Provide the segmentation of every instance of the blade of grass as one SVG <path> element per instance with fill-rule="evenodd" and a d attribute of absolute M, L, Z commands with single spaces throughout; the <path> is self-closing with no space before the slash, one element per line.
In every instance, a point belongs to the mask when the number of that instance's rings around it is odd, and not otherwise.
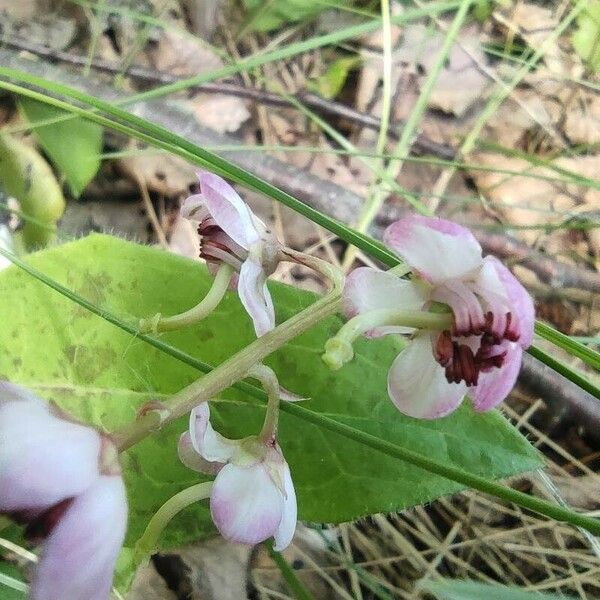
<path fill-rule="evenodd" d="M 438 462 L 426 456 L 407 449 L 345 424 L 325 415 L 289 402 L 282 402 L 281 410 L 323 428 L 403 461 L 413 464 L 429 472 L 507 501 L 515 503 L 522 507 L 555 520 L 582 527 L 595 534 L 600 536 L 600 519 L 590 517 L 523 493 L 462 469 Z M 37 280 L 105 320 L 175 358 L 206 374 L 215 368 L 159 340 L 137 332 L 135 326 L 106 311 L 95 305 L 33 267 L 12 253 L 0 248 L 0 255 L 5 257 Z M 254 398 L 266 401 L 266 396 L 263 390 L 241 380 L 233 386 Z"/>
<path fill-rule="evenodd" d="M 210 169 L 219 174 L 282 203 L 316 223 L 323 226 L 342 239 L 370 249 L 368 253 L 390 267 L 398 263 L 398 258 L 380 243 L 365 235 L 355 232 L 338 221 L 323 214 L 251 173 L 163 128 L 98 99 L 61 85 L 22 72 L 0 67 L 0 75 L 20 80 L 48 91 L 52 91 L 91 105 L 117 117 L 131 125 L 127 125 L 94 112 L 21 86 L 0 80 L 0 88 L 24 95 L 73 113 L 112 129 L 171 152 L 198 166 Z"/>
<path fill-rule="evenodd" d="M 274 549 L 272 541 L 270 540 L 264 543 L 271 558 L 279 570 L 282 576 L 288 585 L 293 594 L 297 600 L 314 600 L 314 597 L 299 579 L 293 569 L 288 563 L 283 555 Z"/>
<path fill-rule="evenodd" d="M 577 385 L 582 389 L 586 391 L 598 399 L 600 399 L 600 387 L 583 374 L 567 365 L 563 362 L 553 357 L 536 345 L 533 345 L 526 351 L 531 355 L 559 373 L 564 377 Z"/>
<path fill-rule="evenodd" d="M 538 321 L 535 326 L 535 332 L 557 346 L 565 350 L 570 354 L 579 358 L 584 362 L 593 368 L 600 371 L 600 353 L 584 345 L 571 337 L 564 334 L 552 327 L 542 322 Z"/>

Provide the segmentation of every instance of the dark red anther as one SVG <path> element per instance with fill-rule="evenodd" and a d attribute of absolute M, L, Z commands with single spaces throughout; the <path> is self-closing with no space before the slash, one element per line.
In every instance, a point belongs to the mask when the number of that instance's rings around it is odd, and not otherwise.
<path fill-rule="evenodd" d="M 508 312 L 507 315 L 507 323 L 504 334 L 504 337 L 510 341 L 515 342 L 519 341 L 520 335 L 519 324 L 517 319 L 512 319 L 512 313 Z"/>
<path fill-rule="evenodd" d="M 461 369 L 462 378 L 468 386 L 477 385 L 478 375 L 478 369 L 475 362 L 475 358 L 471 349 L 465 345 L 460 345 L 458 353 Z"/>
<path fill-rule="evenodd" d="M 73 498 L 67 498 L 37 516 L 29 522 L 25 530 L 25 537 L 29 540 L 36 542 L 44 539 L 49 535 L 60 520 L 72 502 Z"/>
<path fill-rule="evenodd" d="M 434 349 L 436 361 L 443 366 L 447 366 L 452 359 L 453 355 L 453 343 L 450 331 L 446 330 L 440 333 L 436 341 Z"/>

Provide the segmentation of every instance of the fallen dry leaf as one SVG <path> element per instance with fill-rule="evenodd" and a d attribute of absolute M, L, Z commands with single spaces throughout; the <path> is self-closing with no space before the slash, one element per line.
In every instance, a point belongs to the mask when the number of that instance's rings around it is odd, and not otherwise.
<path fill-rule="evenodd" d="M 484 195 L 507 223 L 515 225 L 536 225 L 560 223 L 574 213 L 576 208 L 584 203 L 588 188 L 572 183 L 555 182 L 522 175 L 511 175 L 494 171 L 471 170 L 470 174 L 480 192 Z M 557 173 L 551 169 L 542 167 L 533 167 L 527 161 L 496 154 L 480 153 L 468 157 L 470 162 L 500 169 L 558 177 Z M 595 178 L 600 170 L 600 155 L 557 159 L 553 164 L 589 178 Z M 534 243 L 540 235 L 540 230 L 520 230 L 517 235 L 529 243 Z"/>
<path fill-rule="evenodd" d="M 447 63 L 441 72 L 429 100 L 429 106 L 460 117 L 478 100 L 485 98 L 485 92 L 489 85 L 489 78 L 479 70 L 478 63 L 486 65 L 486 59 L 481 47 L 479 26 L 472 25 L 462 29 L 448 56 Z M 395 61 L 417 64 L 421 68 L 419 82 L 423 82 L 433 66 L 444 43 L 445 36 L 443 32 L 433 31 L 423 24 L 415 24 L 404 29 L 402 42 L 394 54 Z"/>
<path fill-rule="evenodd" d="M 223 62 L 215 52 L 195 39 L 176 30 L 165 30 L 157 43 L 148 50 L 148 55 L 153 66 L 159 70 L 183 77 L 188 77 L 212 72 L 223 67 Z M 222 94 L 211 94 L 198 92 L 188 101 L 195 115 L 199 122 L 221 133 L 237 131 L 243 122 L 251 116 L 243 99 Z"/>
<path fill-rule="evenodd" d="M 191 185 L 197 182 L 196 169 L 191 164 L 180 158 L 171 154 L 157 153 L 159 154 L 142 153 L 117 159 L 116 166 L 122 173 L 136 182 L 138 176 L 142 178 L 150 192 L 158 193 L 171 198 L 182 197 L 189 194 Z"/>
<path fill-rule="evenodd" d="M 584 92 L 580 90 L 575 98 L 567 108 L 564 129 L 566 135 L 573 144 L 597 144 L 600 140 L 600 97 L 596 94 L 588 92 Z"/>

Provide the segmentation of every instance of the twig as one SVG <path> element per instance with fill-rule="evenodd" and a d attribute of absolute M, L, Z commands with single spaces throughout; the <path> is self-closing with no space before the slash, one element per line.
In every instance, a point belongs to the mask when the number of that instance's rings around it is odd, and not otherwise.
<path fill-rule="evenodd" d="M 95 58 L 90 62 L 86 56 L 54 49 L 19 38 L 2 39 L 3 46 L 19 50 L 23 50 L 48 59 L 83 66 L 89 64 L 93 69 L 112 74 L 123 74 L 122 67 L 113 62 Z M 326 99 L 312 93 L 301 91 L 295 95 L 299 101 L 315 110 L 337 116 L 373 130 L 379 130 L 381 123 L 380 118 L 356 110 L 342 103 Z M 230 82 L 210 82 L 189 88 L 207 93 L 220 93 L 249 99 L 274 106 L 293 107 L 293 103 L 279 94 Z M 456 151 L 450 146 L 433 141 L 420 133 L 414 142 L 412 148 L 416 154 L 429 154 L 448 160 L 453 160 Z M 178 78 L 166 72 L 133 65 L 127 69 L 126 74 L 136 79 L 156 83 L 165 84 L 177 82 Z M 396 139 L 400 137 L 403 124 L 399 122 L 390 125 L 388 132 L 389 136 Z"/>
<path fill-rule="evenodd" d="M 600 441 L 600 403 L 589 393 L 577 387 L 548 366 L 529 354 L 525 353 L 519 378 L 519 382 L 528 392 L 541 397 L 548 406 L 553 416 L 550 426 L 558 424 L 575 424 L 583 428 L 588 436 L 596 441 Z"/>
<path fill-rule="evenodd" d="M 134 169 L 131 170 L 131 175 L 137 183 L 143 202 L 146 213 L 160 244 L 162 248 L 169 249 L 169 245 L 163 229 L 155 210 L 147 188 L 146 182 L 138 171 Z"/>

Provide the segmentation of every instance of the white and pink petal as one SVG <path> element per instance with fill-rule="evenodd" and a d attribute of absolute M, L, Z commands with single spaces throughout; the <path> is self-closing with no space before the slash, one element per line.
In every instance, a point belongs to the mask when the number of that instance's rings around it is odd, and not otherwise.
<path fill-rule="evenodd" d="M 209 461 L 203 458 L 195 449 L 192 443 L 189 430 L 181 435 L 178 444 L 178 456 L 183 465 L 194 471 L 208 475 L 216 475 L 225 464 L 219 461 Z"/>
<path fill-rule="evenodd" d="M 264 465 L 260 462 L 249 467 L 230 464 L 224 466 L 215 479 L 210 501 L 211 514 L 216 527 L 224 538 L 230 541 L 247 544 L 257 544 L 273 536 L 282 521 L 284 505 L 284 496 L 272 480 Z"/>
<path fill-rule="evenodd" d="M 474 409 L 481 412 L 491 410 L 503 401 L 514 387 L 521 367 L 523 350 L 518 343 L 509 342 L 505 342 L 502 349 L 506 351 L 504 358 L 504 362 L 500 368 L 493 368 L 479 373 L 478 385 L 469 388 L 468 393 L 471 398 Z"/>
<path fill-rule="evenodd" d="M 380 271 L 370 267 L 359 267 L 351 272 L 346 279 L 343 294 L 343 306 L 344 314 L 349 318 L 375 310 L 383 309 L 402 310 L 419 310 L 427 300 L 415 285 L 408 281 L 400 278 L 389 271 Z"/>
<path fill-rule="evenodd" d="M 515 333 L 519 343 L 523 349 L 529 348 L 533 340 L 535 317 L 535 310 L 532 298 L 525 288 L 505 265 L 495 257 L 489 256 L 484 259 L 485 263 L 493 266 L 499 281 L 503 287 L 504 293 L 507 298 L 513 321 L 509 327 L 515 328 Z"/>
<path fill-rule="evenodd" d="M 93 483 L 99 474 L 98 462 L 101 448 L 101 436 L 96 430 L 55 416 L 46 403 L 20 387 L 3 382 L 0 386 L 0 397 L 4 398 L 0 405 L 0 512 L 6 512 L 45 508 L 49 507 L 65 499 L 79 494 Z"/>
<path fill-rule="evenodd" d="M 434 419 L 442 417 L 454 411 L 462 401 L 467 389 L 464 383 L 449 383 L 446 378 L 444 368 L 434 360 L 430 335 L 425 333 L 416 336 L 400 354 L 395 359 L 388 373 L 388 393 L 392 401 L 401 413 L 415 418 L 426 419 Z"/>
<path fill-rule="evenodd" d="M 189 425 L 190 441 L 193 448 L 203 459 L 209 462 L 215 462 L 226 463 L 235 454 L 238 444 L 236 440 L 229 440 L 213 429 L 210 420 L 210 410 L 208 402 L 203 402 L 192 410 L 190 414 Z M 183 443 L 187 443 L 186 439 Z"/>
<path fill-rule="evenodd" d="M 125 489 L 121 476 L 101 476 L 94 484 L 73 500 L 46 540 L 39 563 L 35 571 L 31 589 L 31 600 L 105 600 L 109 597 L 115 565 L 124 538 L 127 520 L 127 505 Z"/>
<path fill-rule="evenodd" d="M 260 239 L 260 233 L 255 225 L 252 213 L 246 204 L 233 188 L 223 179 L 217 175 L 202 170 L 198 175 L 201 193 L 208 211 L 217 224 L 239 245 L 247 249 Z"/>
<path fill-rule="evenodd" d="M 241 302 L 253 321 L 255 331 L 256 335 L 260 337 L 275 327 L 275 311 L 272 299 L 266 283 L 267 278 L 263 267 L 249 258 L 242 265 L 239 276 L 238 287 L 238 294 Z"/>
<path fill-rule="evenodd" d="M 287 462 L 284 466 L 283 478 L 284 492 L 284 497 L 282 515 L 281 521 L 274 534 L 274 549 L 277 551 L 283 551 L 291 542 L 295 532 L 297 521 L 297 503 L 295 490 Z"/>
<path fill-rule="evenodd" d="M 415 270 L 428 281 L 434 284 L 440 284 L 450 279 L 463 278 L 482 265 L 482 253 L 480 245 L 469 230 L 457 224 L 443 219 L 413 215 L 401 219 L 391 224 L 384 233 L 384 242 L 393 249 Z"/>

